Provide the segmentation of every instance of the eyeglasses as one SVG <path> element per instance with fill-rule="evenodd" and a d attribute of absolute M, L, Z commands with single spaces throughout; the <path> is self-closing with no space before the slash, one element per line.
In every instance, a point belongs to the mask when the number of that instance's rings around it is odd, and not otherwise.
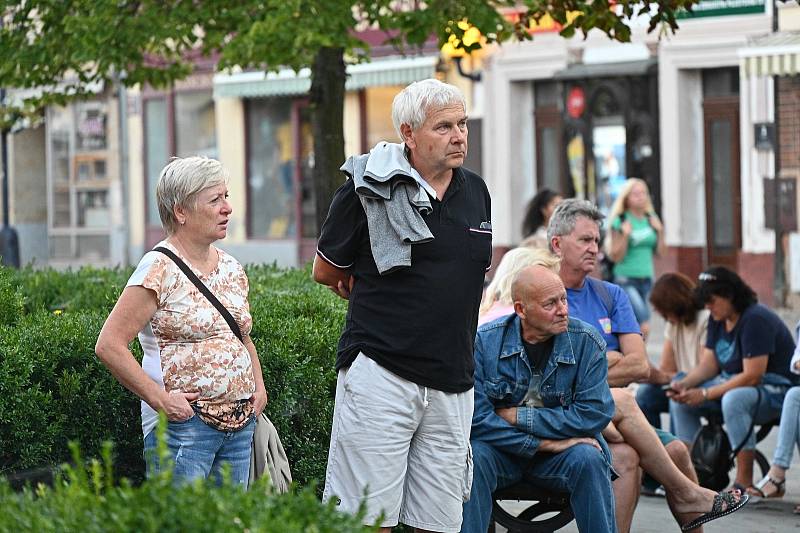
<path fill-rule="evenodd" d="M 715 275 L 705 272 L 703 272 L 699 274 L 698 279 L 700 281 L 716 281 L 717 277 Z"/>

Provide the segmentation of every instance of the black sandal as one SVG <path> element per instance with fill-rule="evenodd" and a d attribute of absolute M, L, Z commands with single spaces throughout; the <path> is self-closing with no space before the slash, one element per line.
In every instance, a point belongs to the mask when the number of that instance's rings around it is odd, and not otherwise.
<path fill-rule="evenodd" d="M 749 501 L 750 497 L 748 494 L 740 493 L 740 497 L 737 501 L 733 492 L 722 492 L 715 495 L 712 511 L 704 514 L 692 521 L 681 526 L 681 531 L 689 531 L 698 527 L 706 523 L 728 515 L 740 509 Z M 724 510 L 723 504 L 727 504 Z"/>

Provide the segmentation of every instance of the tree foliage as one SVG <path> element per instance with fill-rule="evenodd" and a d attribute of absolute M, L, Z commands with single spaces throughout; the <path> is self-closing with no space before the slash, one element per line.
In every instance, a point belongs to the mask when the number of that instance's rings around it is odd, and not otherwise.
<path fill-rule="evenodd" d="M 482 46 L 481 42 L 464 42 L 465 20 L 481 32 L 487 43 L 530 38 L 529 25 L 547 15 L 563 27 L 561 33 L 566 37 L 596 29 L 619 41 L 630 41 L 630 21 L 641 16 L 649 17 L 649 28 L 676 29 L 676 12 L 690 8 L 696 0 L 241 0 L 0 0 L 3 27 L 0 31 L 0 88 L 38 89 L 2 106 L 1 127 L 7 127 L 22 115 L 36 114 L 44 105 L 57 104 L 95 92 L 99 86 L 121 83 L 127 86 L 147 83 L 159 89 L 189 75 L 198 55 L 217 57 L 219 69 L 234 67 L 276 70 L 282 67 L 312 67 L 312 86 L 317 88 L 312 117 L 321 132 L 321 115 L 343 106 L 344 74 L 327 71 L 324 79 L 315 78 L 321 61 L 331 61 L 331 53 L 353 63 L 368 59 L 369 47 L 358 31 L 373 27 L 385 31 L 386 41 L 405 53 L 433 38 L 470 50 Z M 344 155 L 342 127 L 323 138 L 315 135 L 315 181 L 334 180 Z M 318 213 L 326 213 L 331 187 L 318 194 Z"/>

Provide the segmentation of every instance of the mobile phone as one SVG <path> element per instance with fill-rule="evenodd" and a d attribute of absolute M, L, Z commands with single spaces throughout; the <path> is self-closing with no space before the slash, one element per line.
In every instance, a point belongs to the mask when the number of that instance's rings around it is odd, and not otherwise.
<path fill-rule="evenodd" d="M 667 392 L 679 392 L 672 388 L 670 384 L 666 384 L 661 386 L 661 390 Z"/>

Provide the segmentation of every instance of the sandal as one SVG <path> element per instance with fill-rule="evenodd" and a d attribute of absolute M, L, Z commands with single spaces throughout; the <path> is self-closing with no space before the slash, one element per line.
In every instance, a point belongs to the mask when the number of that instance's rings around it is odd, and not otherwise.
<path fill-rule="evenodd" d="M 736 492 L 720 492 L 714 498 L 714 502 L 711 511 L 702 515 L 695 519 L 681 526 L 681 531 L 689 531 L 709 522 L 728 515 L 741 509 L 750 499 L 750 494 L 740 493 L 737 501 Z"/>
<path fill-rule="evenodd" d="M 759 499 L 782 498 L 785 493 L 786 478 L 780 480 L 768 475 L 767 475 L 756 484 L 748 489 L 748 492 L 752 495 L 758 497 Z M 775 490 L 771 492 L 765 492 L 765 487 L 771 483 L 775 488 Z"/>

